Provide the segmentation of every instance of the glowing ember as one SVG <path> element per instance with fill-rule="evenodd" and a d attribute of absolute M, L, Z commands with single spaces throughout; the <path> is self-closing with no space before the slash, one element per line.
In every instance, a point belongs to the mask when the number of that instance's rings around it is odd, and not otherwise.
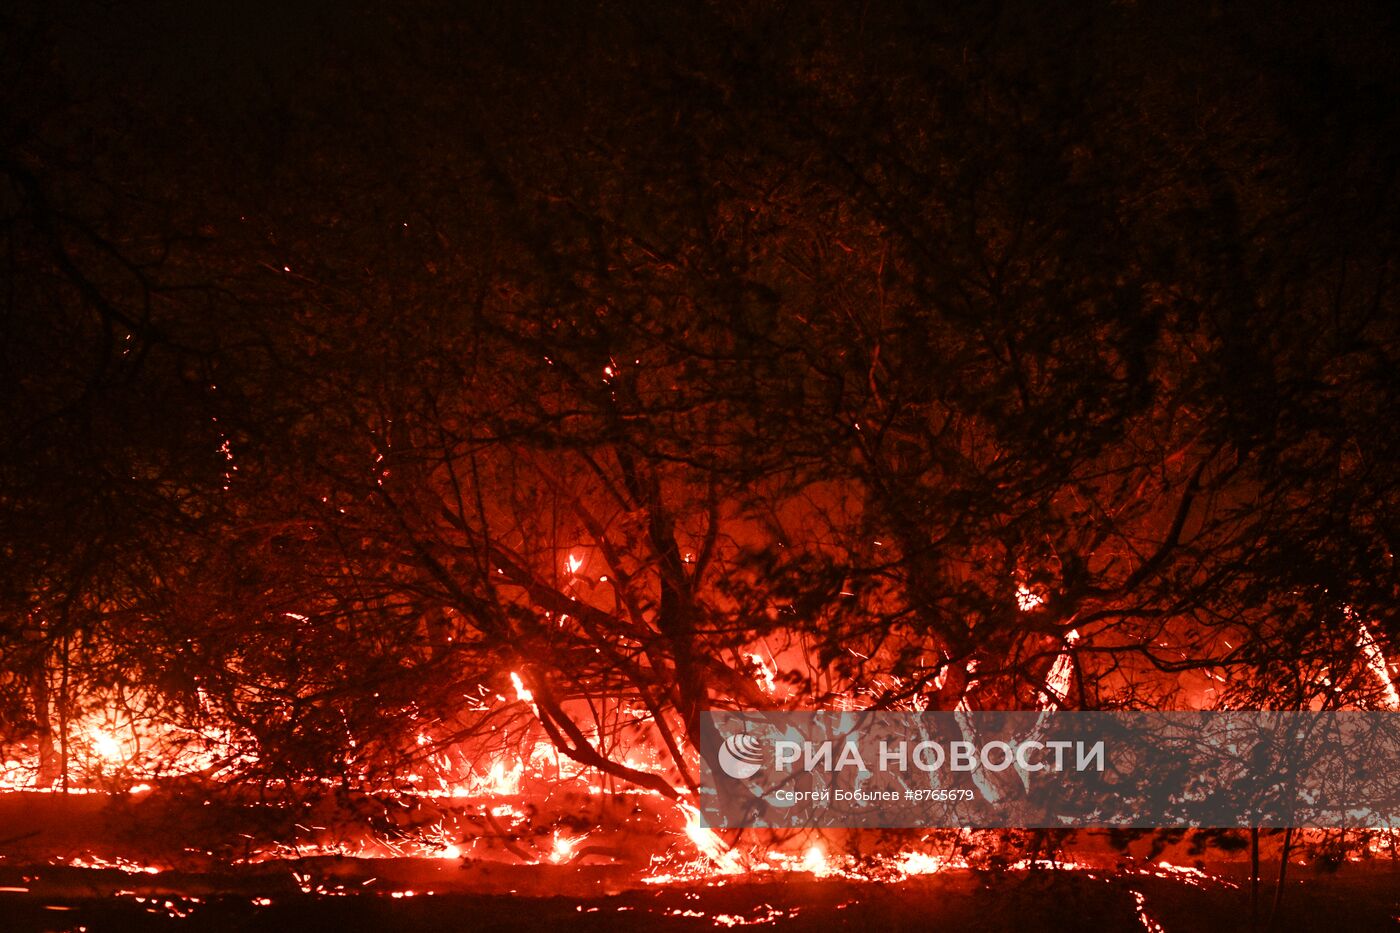
<path fill-rule="evenodd" d="M 159 867 L 141 864 L 131 860 L 115 856 L 108 858 L 95 855 L 70 858 L 67 863 L 70 867 L 100 870 L 114 870 L 129 874 L 157 874 L 164 870 Z"/>
<path fill-rule="evenodd" d="M 1194 887 L 1206 887 L 1209 883 L 1229 888 L 1238 888 L 1237 884 L 1224 878 L 1208 874 L 1200 868 L 1178 865 L 1164 861 L 1152 867 L 1141 869 L 1141 874 L 1163 878 L 1173 878 L 1184 882 Z"/>
<path fill-rule="evenodd" d="M 799 908 L 792 908 L 785 911 L 765 904 L 763 910 L 751 918 L 735 914 L 715 914 L 712 919 L 715 926 L 730 928 L 738 926 L 753 926 L 774 924 L 781 919 L 798 916 Z"/>
<path fill-rule="evenodd" d="M 1031 611 L 1042 605 L 1045 601 L 1044 596 L 1034 591 L 1024 584 L 1020 584 L 1017 588 L 1016 599 L 1019 610 L 1023 612 Z"/>
<path fill-rule="evenodd" d="M 1146 933 L 1165 933 L 1164 928 L 1156 921 L 1147 914 L 1145 907 L 1145 898 L 1143 894 L 1133 889 L 1133 894 L 1137 916 Z"/>

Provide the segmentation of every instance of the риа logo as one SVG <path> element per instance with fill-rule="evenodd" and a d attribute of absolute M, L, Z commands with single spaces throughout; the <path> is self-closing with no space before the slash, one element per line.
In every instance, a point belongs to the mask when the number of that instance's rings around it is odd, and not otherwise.
<path fill-rule="evenodd" d="M 725 739 L 718 752 L 718 762 L 722 771 L 728 776 L 737 780 L 743 780 L 753 777 L 763 766 L 762 742 L 756 737 L 743 734 L 735 734 Z"/>

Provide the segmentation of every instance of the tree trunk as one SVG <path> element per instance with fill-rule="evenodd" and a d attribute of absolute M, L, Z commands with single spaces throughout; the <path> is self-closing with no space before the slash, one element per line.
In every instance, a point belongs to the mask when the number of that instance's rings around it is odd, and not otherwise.
<path fill-rule="evenodd" d="M 1272 930 L 1276 922 L 1284 892 L 1287 869 L 1289 861 L 1294 828 L 1290 826 L 1285 833 L 1281 854 L 1281 859 L 1277 881 L 1268 922 L 1268 929 Z"/>
<path fill-rule="evenodd" d="M 1260 831 L 1258 827 L 1251 827 L 1250 832 L 1250 853 L 1251 873 L 1250 877 L 1251 893 L 1251 899 L 1250 926 L 1251 930 L 1257 930 L 1259 917 L 1260 857 L 1259 843 Z"/>
<path fill-rule="evenodd" d="M 30 683 L 35 721 L 38 725 L 38 767 L 35 784 L 40 787 L 52 787 L 58 780 L 61 773 L 61 763 L 59 753 L 55 746 L 51 713 L 51 705 L 46 666 L 42 664 L 30 675 Z"/>

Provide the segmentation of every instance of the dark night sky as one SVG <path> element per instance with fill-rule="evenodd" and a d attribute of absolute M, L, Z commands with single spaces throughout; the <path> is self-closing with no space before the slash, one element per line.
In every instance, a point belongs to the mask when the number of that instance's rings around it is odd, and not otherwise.
<path fill-rule="evenodd" d="M 653 5 L 541 3 L 346 4 L 306 0 L 296 3 L 147 2 L 132 4 L 74 3 L 42 4 L 41 18 L 50 24 L 59 70 L 83 98 L 122 95 L 154 108 L 193 112 L 216 121 L 222 112 L 242 113 L 269 95 L 296 94 L 329 62 L 347 67 L 371 81 L 376 68 L 410 63 L 425 47 L 404 36 L 449 36 L 436 54 L 451 55 L 454 35 L 475 35 L 514 64 L 539 70 L 542 80 L 551 63 L 566 72 L 588 63 L 572 60 L 596 36 L 615 38 L 621 47 L 640 40 L 618 23 L 654 19 L 655 35 L 665 36 L 667 20 L 681 21 L 683 16 L 656 15 Z M 1321 62 L 1340 69 L 1359 85 L 1395 86 L 1397 15 L 1394 5 L 1351 2 L 1320 4 L 1125 3 L 1104 5 L 1104 20 L 1121 19 L 1148 55 L 1180 45 L 1220 42 L 1295 66 L 1302 80 Z M 871 5 L 860 15 L 861 32 L 851 38 L 856 45 L 883 40 L 880 5 Z M 981 12 L 974 4 L 965 19 L 971 27 L 994 22 L 991 5 Z M 1017 12 L 1007 7 L 1000 30 L 1015 35 Z M 1083 49 L 1061 48 L 1064 56 L 1083 55 Z M 456 48 L 469 58 L 474 51 L 459 42 Z"/>

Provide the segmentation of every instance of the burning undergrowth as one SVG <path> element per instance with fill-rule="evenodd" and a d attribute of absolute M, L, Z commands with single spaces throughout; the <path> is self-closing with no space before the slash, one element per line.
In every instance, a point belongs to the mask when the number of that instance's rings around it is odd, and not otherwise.
<path fill-rule="evenodd" d="M 553 756 L 534 746 L 528 757 L 486 759 L 448 788 L 352 789 L 327 780 L 300 785 L 238 780 L 196 772 L 177 777 L 127 774 L 132 783 L 120 791 L 74 780 L 67 792 L 12 789 L 0 795 L 0 902 L 14 905 L 19 929 L 103 929 L 120 916 L 123 930 L 158 921 L 211 929 L 250 923 L 297 925 L 307 917 L 343 916 L 348 928 L 389 929 L 413 922 L 447 923 L 458 912 L 487 916 L 499 927 L 536 926 L 543 916 L 574 929 L 779 927 L 786 930 L 897 923 L 903 910 L 921 909 L 990 929 L 1038 929 L 1024 920 L 1039 898 L 1062 899 L 1106 930 L 1173 930 L 1169 916 L 1190 909 L 1193 929 L 1213 910 L 1225 916 L 1246 897 L 1245 834 L 1180 831 L 1147 832 L 752 830 L 719 833 L 701 826 L 696 809 L 652 790 L 604 787 L 583 768 L 563 774 Z M 1293 858 L 1324 893 L 1336 868 L 1370 877 L 1396 857 L 1392 834 L 1314 833 L 1294 841 Z M 1264 844 L 1265 860 L 1279 858 L 1279 839 Z"/>

